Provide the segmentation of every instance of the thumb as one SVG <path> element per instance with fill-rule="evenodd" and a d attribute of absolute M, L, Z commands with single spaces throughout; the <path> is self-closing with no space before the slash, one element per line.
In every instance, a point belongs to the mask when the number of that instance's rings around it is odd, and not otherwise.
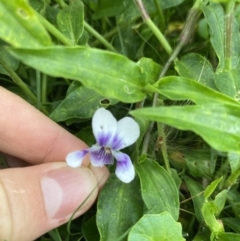
<path fill-rule="evenodd" d="M 85 167 L 74 169 L 67 167 L 65 163 L 48 163 L 40 165 L 22 168 L 16 168 L 0 170 L 0 211 L 1 215 L 0 222 L 0 240 L 16 241 L 15 240 L 31 241 L 52 229 L 68 221 L 71 215 L 81 203 L 87 199 L 76 215 L 78 216 L 87 211 L 95 200 L 98 192 L 97 184 L 97 180 L 91 170 Z"/>

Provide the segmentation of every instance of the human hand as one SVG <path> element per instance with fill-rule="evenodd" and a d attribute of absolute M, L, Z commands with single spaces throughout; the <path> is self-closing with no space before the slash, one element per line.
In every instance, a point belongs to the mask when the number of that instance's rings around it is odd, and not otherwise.
<path fill-rule="evenodd" d="M 87 197 L 92 192 L 89 198 L 80 209 L 75 216 L 79 216 L 88 210 L 95 200 L 99 190 L 105 182 L 109 174 L 106 167 L 98 168 L 94 167 L 88 168 L 88 160 L 85 160 L 84 165 L 79 168 L 75 169 L 68 167 L 64 161 L 67 154 L 72 151 L 86 148 L 86 144 L 66 131 L 19 97 L 8 91 L 0 87 L 0 151 L 7 156 L 8 163 L 12 166 L 17 166 L 24 165 L 25 162 L 32 166 L 4 169 L 0 170 L 0 240 L 14 241 L 18 240 L 25 241 L 31 241 L 66 222 L 74 211 Z"/>

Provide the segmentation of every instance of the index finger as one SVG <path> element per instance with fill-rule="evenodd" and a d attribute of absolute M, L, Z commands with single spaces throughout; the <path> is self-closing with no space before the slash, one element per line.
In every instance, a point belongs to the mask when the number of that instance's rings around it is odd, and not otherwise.
<path fill-rule="evenodd" d="M 1 87 L 0 88 L 0 151 L 1 151 L 7 154 L 15 156 L 28 162 L 34 164 L 49 162 L 64 161 L 67 154 L 72 151 L 83 149 L 87 147 L 85 143 L 68 132 L 43 114 L 24 100 L 11 92 Z"/>

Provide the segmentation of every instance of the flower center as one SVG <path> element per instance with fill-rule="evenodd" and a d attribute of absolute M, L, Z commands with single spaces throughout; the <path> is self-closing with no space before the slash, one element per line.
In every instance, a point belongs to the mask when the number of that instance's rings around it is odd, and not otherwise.
<path fill-rule="evenodd" d="M 104 147 L 104 149 L 107 154 L 111 154 L 111 149 L 107 147 Z"/>

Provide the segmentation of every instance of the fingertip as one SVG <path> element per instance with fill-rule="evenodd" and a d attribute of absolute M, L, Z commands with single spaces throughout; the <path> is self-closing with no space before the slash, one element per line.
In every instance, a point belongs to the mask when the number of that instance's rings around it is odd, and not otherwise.
<path fill-rule="evenodd" d="M 97 195 L 98 191 L 97 185 L 97 181 L 93 173 L 89 169 L 85 167 L 77 168 L 64 167 L 50 172 L 42 178 L 41 183 L 41 187 L 43 195 L 45 209 L 48 217 L 51 219 L 67 219 L 76 209 L 80 205 L 80 210 L 77 215 L 79 215 L 86 211 L 91 206 L 95 199 Z"/>
<path fill-rule="evenodd" d="M 98 183 L 96 178 L 92 171 L 87 167 L 73 168 L 67 167 L 65 163 L 47 163 L 40 165 L 22 168 L 14 168 L 1 170 L 0 175 L 0 194 L 1 200 L 0 211 L 1 215 L 0 224 L 0 240 L 21 240 L 30 241 L 55 228 L 68 221 L 73 212 L 80 206 L 75 218 L 88 210 L 96 199 L 98 192 Z M 28 232 L 23 232 L 23 230 L 28 230 Z"/>
<path fill-rule="evenodd" d="M 99 190 L 101 190 L 106 182 L 110 174 L 110 173 L 106 166 L 100 167 L 95 167 L 91 165 L 90 164 L 90 169 L 94 175 L 96 179 L 98 184 Z"/>

